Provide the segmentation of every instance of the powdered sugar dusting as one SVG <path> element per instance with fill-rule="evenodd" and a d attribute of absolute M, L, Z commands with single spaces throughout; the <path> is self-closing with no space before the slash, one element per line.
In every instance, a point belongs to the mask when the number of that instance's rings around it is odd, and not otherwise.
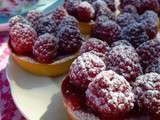
<path fill-rule="evenodd" d="M 133 83 L 134 90 L 133 90 L 135 94 L 137 102 L 137 104 L 138 104 L 140 108 L 145 109 L 152 113 L 159 115 L 160 115 L 160 74 L 154 73 L 147 73 L 147 74 L 139 76 L 136 80 L 135 83 Z"/>
<path fill-rule="evenodd" d="M 84 53 L 75 60 L 72 64 L 70 68 L 69 77 L 70 75 L 71 82 L 77 86 L 84 88 L 87 88 L 88 84 L 89 84 L 89 82 L 93 81 L 95 76 L 101 71 L 105 70 L 106 67 L 103 61 L 97 56 L 89 52 L 85 53 Z"/>
<path fill-rule="evenodd" d="M 123 76 L 121 76 L 110 70 L 108 71 L 103 71 L 99 74 L 96 77 L 94 81 L 90 83 L 86 92 L 86 97 L 88 106 L 92 108 L 94 111 L 98 112 L 103 115 L 101 116 L 108 117 L 116 117 L 120 114 L 124 113 L 131 110 L 133 108 L 134 104 L 134 94 L 132 93 L 132 89 L 128 82 L 127 82 Z"/>

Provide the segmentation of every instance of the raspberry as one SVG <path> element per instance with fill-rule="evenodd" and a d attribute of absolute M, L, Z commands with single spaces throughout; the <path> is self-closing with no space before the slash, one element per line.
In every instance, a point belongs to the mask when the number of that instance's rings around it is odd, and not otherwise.
<path fill-rule="evenodd" d="M 53 21 L 54 20 L 58 26 L 60 24 L 64 17 L 68 15 L 67 11 L 63 8 L 65 7 L 59 7 L 52 13 L 51 17 Z"/>
<path fill-rule="evenodd" d="M 104 0 L 109 8 L 110 8 L 111 11 L 115 12 L 116 10 L 115 4 L 115 0 Z"/>
<path fill-rule="evenodd" d="M 95 37 L 96 37 L 104 41 L 105 41 L 110 44 L 111 43 L 117 39 L 117 37 L 119 37 L 121 30 L 120 26 L 115 22 L 111 20 L 107 20 L 109 21 L 103 22 L 100 24 L 96 24 L 94 29 L 93 30 L 92 36 Z"/>
<path fill-rule="evenodd" d="M 145 71 L 146 73 L 155 72 L 160 74 L 160 58 L 159 58 L 155 60 L 145 69 Z"/>
<path fill-rule="evenodd" d="M 140 23 L 135 22 L 131 24 L 130 24 L 123 29 L 121 35 L 121 39 L 127 40 L 128 41 L 135 47 L 137 47 L 144 42 L 148 41 L 149 39 L 149 38 L 145 31 L 144 25 Z"/>
<path fill-rule="evenodd" d="M 44 15 L 40 12 L 36 11 L 30 11 L 29 13 L 28 11 L 27 17 L 26 17 L 28 21 L 32 24 L 32 27 L 36 30 L 39 23 L 39 19 Z"/>
<path fill-rule="evenodd" d="M 102 7 L 104 6 L 100 7 L 101 8 L 97 11 L 96 15 L 96 19 L 98 16 L 104 15 L 108 17 L 109 19 L 114 20 L 115 20 L 115 14 L 107 7 Z"/>
<path fill-rule="evenodd" d="M 82 39 L 83 40 L 81 36 L 80 31 L 77 27 L 69 25 L 65 25 L 67 26 L 63 26 L 58 33 L 57 36 L 59 39 L 59 47 L 60 45 L 59 49 L 61 53 L 73 53 L 78 51 L 82 43 Z"/>
<path fill-rule="evenodd" d="M 107 43 L 95 38 L 90 38 L 90 39 L 83 43 L 81 47 L 80 52 L 81 54 L 87 52 L 91 52 L 96 55 L 104 59 L 106 54 L 108 54 L 109 50 L 110 49 L 108 44 Z"/>
<path fill-rule="evenodd" d="M 134 81 L 136 77 L 137 77 L 143 73 L 142 70 L 141 65 L 139 63 L 139 57 L 137 53 L 136 53 L 134 48 L 130 46 L 120 45 L 118 46 L 116 46 L 111 49 L 109 53 L 107 58 L 106 59 L 107 69 L 112 70 L 123 76 L 129 81 Z"/>
<path fill-rule="evenodd" d="M 139 76 L 133 84 L 133 89 L 134 87 L 133 91 L 135 94 L 136 101 L 138 106 L 143 110 L 146 112 L 148 112 L 152 114 L 160 116 L 160 74 L 154 73 L 147 73 L 147 74 Z"/>
<path fill-rule="evenodd" d="M 104 22 L 108 21 L 109 19 L 107 16 L 103 15 L 99 16 L 98 16 L 95 21 L 96 24 L 99 25 L 97 24 L 102 24 Z"/>
<path fill-rule="evenodd" d="M 81 0 L 65 0 L 65 1 L 64 5 L 66 9 L 69 14 L 76 17 L 76 8 L 81 2 Z"/>
<path fill-rule="evenodd" d="M 105 70 L 106 67 L 104 62 L 97 56 L 89 52 L 85 53 L 84 53 L 75 60 L 72 64 L 70 68 L 70 70 L 69 74 L 70 80 L 71 83 L 79 88 L 81 88 L 86 89 L 89 83 L 94 80 L 94 77 L 101 71 Z"/>
<path fill-rule="evenodd" d="M 35 43 L 33 47 L 33 54 L 36 60 L 41 63 L 48 63 L 48 64 L 53 62 L 54 58 L 57 56 L 58 46 L 58 39 L 52 35 L 48 33 L 41 35 Z"/>
<path fill-rule="evenodd" d="M 159 6 L 158 0 L 141 0 L 140 5 L 138 9 L 138 12 L 141 14 L 145 12 L 147 10 L 152 10 L 156 12 L 160 11 L 159 10 L 160 4 Z"/>
<path fill-rule="evenodd" d="M 87 1 L 83 1 L 85 2 L 82 2 L 78 5 L 76 9 L 77 11 L 77 16 L 78 20 L 84 22 L 88 22 L 92 20 L 90 19 L 93 19 L 95 15 L 95 11 L 91 4 L 90 5 Z"/>
<path fill-rule="evenodd" d="M 146 32 L 150 39 L 151 39 L 155 38 L 158 32 L 159 20 L 158 16 L 155 12 L 151 11 L 146 11 L 145 13 L 141 15 L 140 20 L 140 21 L 145 27 Z"/>
<path fill-rule="evenodd" d="M 30 23 L 23 17 L 18 15 L 13 17 L 9 20 L 9 26 L 11 27 L 18 23 L 20 23 L 30 25 Z"/>
<path fill-rule="evenodd" d="M 127 5 L 123 8 L 122 12 L 132 13 L 133 14 L 137 14 L 137 10 L 135 6 L 131 5 Z"/>
<path fill-rule="evenodd" d="M 118 40 L 120 41 L 113 42 L 111 46 L 112 47 L 118 46 L 121 45 L 131 46 L 133 45 L 126 40 Z"/>
<path fill-rule="evenodd" d="M 134 94 L 132 93 L 132 89 L 130 85 L 123 76 L 119 75 L 113 71 L 111 70 L 107 71 L 103 71 L 98 74 L 95 78 L 95 80 L 90 83 L 85 93 L 86 95 L 86 101 L 88 106 L 94 111 L 99 113 L 101 118 L 106 120 L 110 119 L 119 118 L 119 119 L 131 110 L 134 106 Z"/>
<path fill-rule="evenodd" d="M 42 17 L 39 19 L 39 23 L 36 30 L 37 30 L 38 35 L 43 35 L 41 34 L 49 33 L 55 35 L 56 33 L 57 25 L 56 24 L 50 17 L 46 16 L 47 17 Z"/>
<path fill-rule="evenodd" d="M 156 58 L 160 57 L 160 41 L 156 39 L 152 40 L 151 40 L 144 43 L 139 46 L 136 50 L 139 55 L 141 58 L 141 63 L 145 69 L 149 64 L 150 64 L 154 61 L 152 60 L 158 59 Z"/>
<path fill-rule="evenodd" d="M 98 10 L 102 7 L 106 7 L 108 5 L 102 0 L 94 0 L 96 1 L 92 2 L 92 5 L 95 10 L 96 14 Z"/>
<path fill-rule="evenodd" d="M 58 31 L 64 26 L 69 25 L 77 27 L 79 27 L 79 23 L 77 19 L 75 17 L 68 15 L 70 16 L 65 16 L 61 22 L 62 23 L 58 26 L 57 30 L 58 28 L 57 32 Z"/>
<path fill-rule="evenodd" d="M 32 50 L 32 47 L 37 38 L 37 34 L 35 30 L 31 27 L 28 25 L 20 23 L 16 24 L 11 28 L 9 35 L 10 33 L 10 38 L 11 42 L 10 40 L 13 49 L 15 53 L 16 52 L 18 54 L 23 54 L 29 52 L 33 51 Z"/>
<path fill-rule="evenodd" d="M 134 21 L 135 23 L 135 19 L 134 16 L 130 13 L 125 13 L 118 15 L 116 19 L 116 21 L 122 28 L 128 25 L 133 23 Z"/>

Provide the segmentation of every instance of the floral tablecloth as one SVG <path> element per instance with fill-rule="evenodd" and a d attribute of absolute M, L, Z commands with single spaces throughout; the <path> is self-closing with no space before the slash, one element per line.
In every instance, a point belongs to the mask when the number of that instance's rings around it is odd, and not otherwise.
<path fill-rule="evenodd" d="M 12 98 L 9 85 L 8 81 L 6 77 L 5 69 L 8 61 L 8 59 L 10 52 L 8 48 L 7 43 L 8 35 L 5 33 L 0 33 L 0 120 L 25 120 L 25 119 L 21 114 L 20 112 L 15 105 Z"/>

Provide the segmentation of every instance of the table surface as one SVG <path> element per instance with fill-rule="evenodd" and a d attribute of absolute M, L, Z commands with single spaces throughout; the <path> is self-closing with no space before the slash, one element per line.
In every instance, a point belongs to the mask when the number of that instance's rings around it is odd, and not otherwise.
<path fill-rule="evenodd" d="M 7 42 L 8 38 L 8 34 L 6 33 L 0 33 L 0 120 L 25 120 L 25 119 L 15 105 L 12 98 L 9 85 L 8 81 L 6 77 L 6 73 L 5 70 L 8 60 L 8 58 L 10 54 L 10 52 L 8 48 Z"/>

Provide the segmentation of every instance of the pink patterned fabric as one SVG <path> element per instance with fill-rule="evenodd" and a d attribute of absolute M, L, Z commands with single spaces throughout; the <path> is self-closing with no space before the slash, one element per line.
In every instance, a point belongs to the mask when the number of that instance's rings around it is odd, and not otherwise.
<path fill-rule="evenodd" d="M 0 120 L 25 120 L 25 119 L 21 114 L 15 105 L 11 96 L 10 89 L 8 81 L 6 77 L 5 68 L 7 64 L 8 60 L 8 59 L 10 52 L 8 48 L 7 43 L 8 35 L 4 33 L 0 33 Z"/>

